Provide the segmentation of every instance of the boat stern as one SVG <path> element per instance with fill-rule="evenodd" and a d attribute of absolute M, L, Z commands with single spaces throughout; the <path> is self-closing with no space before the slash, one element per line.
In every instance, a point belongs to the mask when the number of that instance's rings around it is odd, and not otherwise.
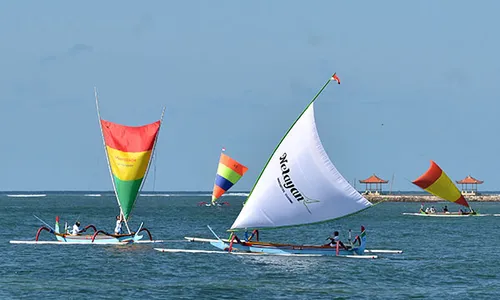
<path fill-rule="evenodd" d="M 359 236 L 358 236 L 360 243 L 359 247 L 355 248 L 354 249 L 355 253 L 359 255 L 363 255 L 365 251 L 366 245 L 366 231 L 364 226 L 361 226 L 361 232 Z"/>

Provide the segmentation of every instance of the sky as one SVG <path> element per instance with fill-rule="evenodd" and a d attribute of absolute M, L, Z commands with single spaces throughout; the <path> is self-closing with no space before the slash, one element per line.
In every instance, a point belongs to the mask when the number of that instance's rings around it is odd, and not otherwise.
<path fill-rule="evenodd" d="M 481 190 L 500 190 L 499 152 L 500 104 L 500 41 L 498 37 L 500 1 L 425 0 L 419 1 L 298 1 L 294 0 L 218 1 L 5 1 L 0 4 L 0 121 L 1 145 L 0 190 L 38 191 L 51 190 L 112 190 L 97 118 L 93 90 L 98 87 L 101 113 L 104 119 L 128 125 L 142 125 L 159 119 L 163 106 L 166 111 L 157 146 L 156 160 L 144 187 L 148 191 L 195 191 L 212 189 L 221 148 L 226 147 L 226 153 L 250 168 L 232 190 L 249 191 L 276 145 L 300 113 L 333 72 L 337 72 L 342 84 L 328 86 L 316 103 L 316 121 L 320 137 L 332 162 L 348 181 L 364 179 L 375 173 L 386 180 L 394 179 L 392 190 L 419 190 L 409 182 L 426 171 L 432 158 L 455 181 L 470 175 L 485 181 Z"/>

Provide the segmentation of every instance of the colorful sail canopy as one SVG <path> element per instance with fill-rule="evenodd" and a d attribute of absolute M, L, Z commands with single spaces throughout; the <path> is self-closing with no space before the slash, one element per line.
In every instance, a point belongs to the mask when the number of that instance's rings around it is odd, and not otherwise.
<path fill-rule="evenodd" d="M 221 153 L 214 186 L 213 190 L 212 199 L 212 204 L 226 192 L 235 184 L 238 182 L 248 169 L 248 168 L 225 154 Z"/>
<path fill-rule="evenodd" d="M 428 170 L 422 175 L 413 182 L 416 185 L 428 192 L 443 199 L 462 205 L 469 208 L 469 204 L 459 190 L 452 181 L 447 175 L 435 162 L 431 160 L 430 162 L 431 164 Z"/>
<path fill-rule="evenodd" d="M 339 218 L 362 210 L 372 205 L 350 185 L 331 162 L 323 147 L 317 131 L 314 114 L 314 99 L 295 123 L 274 152 L 259 178 L 244 206 L 231 228 L 233 230 L 248 228 L 258 228 L 290 226 L 314 223 Z"/>
<path fill-rule="evenodd" d="M 161 120 L 147 125 L 135 127 L 121 125 L 100 119 L 100 121 L 111 173 L 113 178 L 115 192 L 124 217 L 128 220 L 136 199 L 139 192 L 149 164 L 156 139 L 160 128 Z"/>

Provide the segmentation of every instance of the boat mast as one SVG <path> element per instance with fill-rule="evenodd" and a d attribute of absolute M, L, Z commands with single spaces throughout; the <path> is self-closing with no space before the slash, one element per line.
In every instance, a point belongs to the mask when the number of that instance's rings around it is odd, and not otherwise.
<path fill-rule="evenodd" d="M 111 179 L 117 202 L 120 209 L 120 217 L 123 217 L 127 230 L 129 234 L 131 233 L 127 220 L 124 218 L 124 214 L 119 200 L 118 195 L 111 168 L 109 161 L 108 154 L 106 146 L 102 128 L 101 119 L 99 108 L 97 89 L 98 88 L 94 87 L 94 91 L 96 103 L 97 113 L 101 135 L 105 152 L 106 159 Z"/>
<path fill-rule="evenodd" d="M 217 173 L 219 162 L 220 164 L 221 157 L 223 152 L 225 152 L 225 148 L 224 146 L 221 150 L 221 152 L 219 156 L 219 160 L 217 164 L 216 173 L 216 177 L 214 181 L 214 186 L 215 184 L 215 182 L 217 178 L 217 174 L 219 173 Z M 211 204 L 214 205 L 217 201 L 218 200 L 217 198 L 214 202 L 212 199 Z M 213 197 L 213 193 L 212 191 L 212 195 Z"/>
<path fill-rule="evenodd" d="M 274 154 L 288 134 L 297 122 L 307 110 L 311 105 L 319 96 L 332 80 L 334 80 L 334 76 L 336 75 L 336 71 L 327 81 L 317 93 L 294 122 L 289 128 L 288 130 L 282 138 L 269 157 L 264 167 L 261 171 L 245 202 L 244 201 L 244 205 L 248 200 L 252 194 L 263 173 L 270 161 Z"/>
<path fill-rule="evenodd" d="M 160 125 L 157 132 L 154 142 L 152 150 L 152 156 L 151 156 L 146 169 L 145 175 L 141 183 L 141 185 L 134 201 L 134 203 L 133 205 L 135 206 L 136 201 L 139 196 L 143 186 L 146 180 L 149 170 L 151 163 L 155 154 L 155 150 L 157 143 L 157 141 L 160 131 L 163 121 L 163 119 L 165 111 L 165 107 L 163 107 L 160 119 Z"/>

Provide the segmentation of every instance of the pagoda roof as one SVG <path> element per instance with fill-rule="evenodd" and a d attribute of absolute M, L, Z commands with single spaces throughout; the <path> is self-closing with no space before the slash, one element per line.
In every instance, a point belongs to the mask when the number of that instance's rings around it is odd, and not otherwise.
<path fill-rule="evenodd" d="M 456 181 L 456 183 L 461 184 L 482 184 L 484 181 L 479 180 L 469 175 L 467 177 L 462 180 L 458 181 Z"/>
<path fill-rule="evenodd" d="M 388 180 L 384 180 L 380 178 L 374 174 L 372 176 L 368 177 L 369 178 L 363 180 L 359 180 L 360 183 L 388 183 Z"/>

